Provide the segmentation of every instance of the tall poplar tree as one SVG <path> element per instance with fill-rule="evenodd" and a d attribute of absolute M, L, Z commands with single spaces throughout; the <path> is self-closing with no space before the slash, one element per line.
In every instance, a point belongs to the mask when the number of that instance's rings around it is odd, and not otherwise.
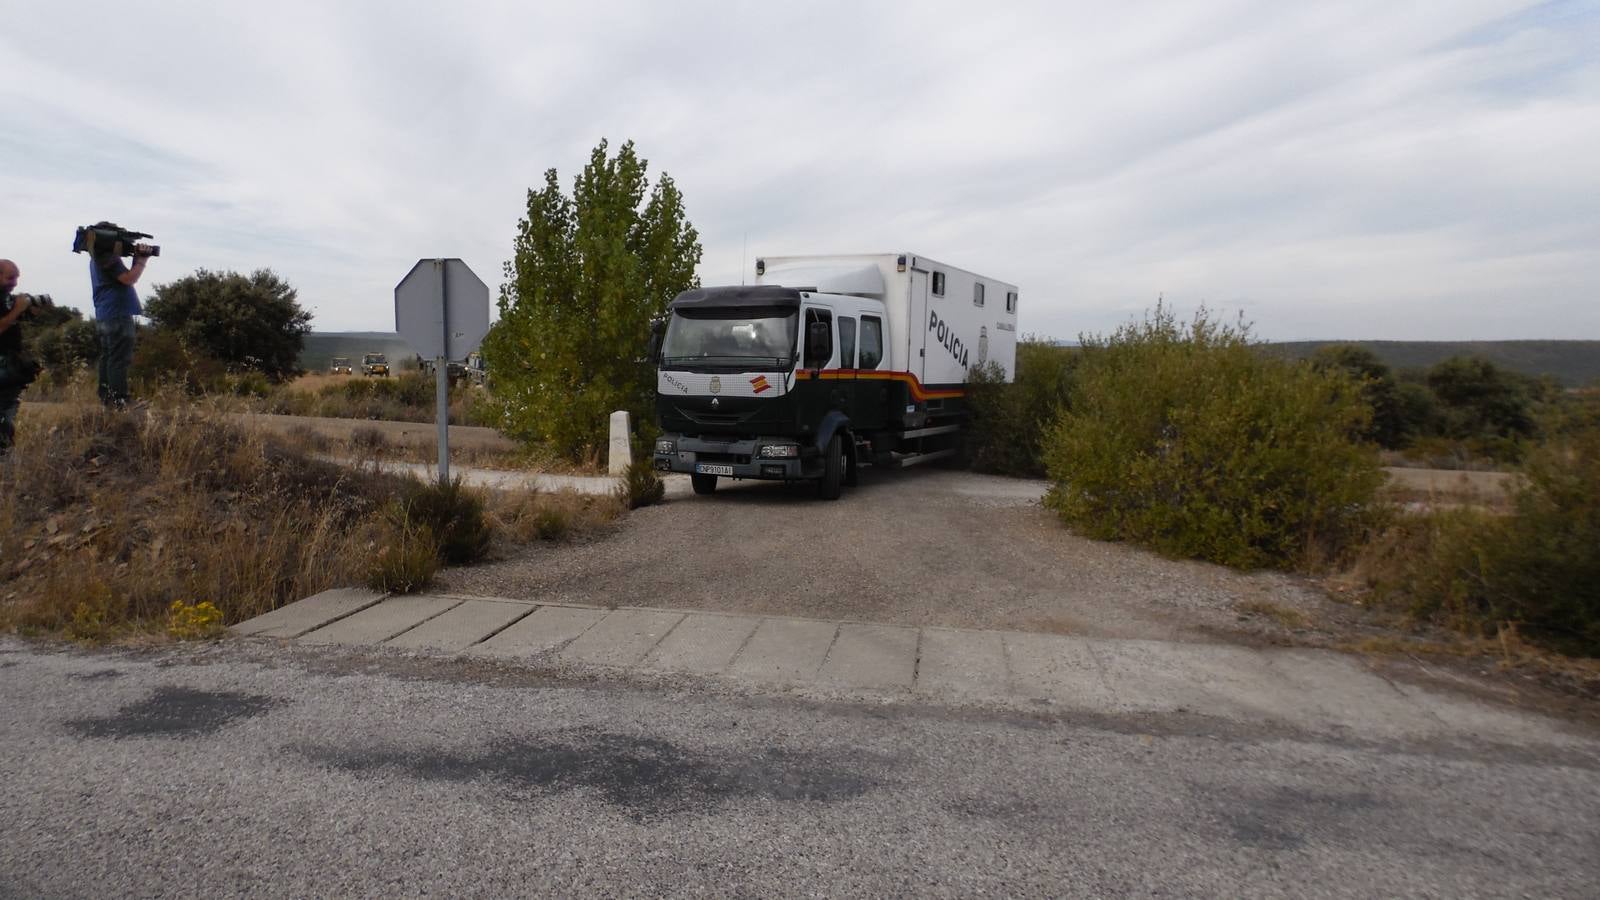
<path fill-rule="evenodd" d="M 646 357 L 650 323 L 676 294 L 698 285 L 695 269 L 703 255 L 697 232 L 686 217 L 681 192 L 664 172 L 651 189 L 646 178 L 647 162 L 638 157 L 630 140 L 612 157 L 603 139 L 576 180 L 571 198 L 562 194 L 556 169 L 546 170 L 543 189 L 528 191 L 526 216 L 519 221 L 514 258 L 506 263 L 498 304 L 499 318 L 484 341 L 483 352 L 507 433 L 575 458 L 591 453 L 606 441 L 608 414 L 626 408 L 637 424 L 652 416 L 654 373 Z"/>

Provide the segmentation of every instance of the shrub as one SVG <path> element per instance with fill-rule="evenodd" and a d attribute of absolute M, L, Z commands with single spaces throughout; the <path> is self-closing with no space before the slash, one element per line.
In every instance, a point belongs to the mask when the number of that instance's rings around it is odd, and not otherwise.
<path fill-rule="evenodd" d="M 227 385 L 227 371 L 224 364 L 186 346 L 175 332 L 159 329 L 140 330 L 136 340 L 134 359 L 130 369 L 130 378 L 140 393 L 151 393 L 165 383 L 180 387 L 190 395 L 225 392 Z"/>
<path fill-rule="evenodd" d="M 169 608 L 167 633 L 178 640 L 196 640 L 216 636 L 223 631 L 223 614 L 214 604 L 204 600 L 197 604 L 187 604 L 179 600 L 173 602 Z"/>
<path fill-rule="evenodd" d="M 458 565 L 477 561 L 487 551 L 492 537 L 492 529 L 484 515 L 484 499 L 480 494 L 463 486 L 461 479 L 457 477 L 448 482 L 425 482 L 414 487 L 406 501 L 405 513 L 410 524 L 428 529 L 437 542 L 437 553 L 446 564 Z"/>
<path fill-rule="evenodd" d="M 1160 306 L 1141 323 L 1128 324 L 1106 338 L 1086 338 L 1066 409 L 1045 437 L 1045 459 L 1053 486 L 1045 501 L 1068 523 L 1097 538 L 1138 541 L 1166 553 L 1244 567 L 1311 565 L 1319 556 L 1340 553 L 1370 522 L 1369 506 L 1383 479 L 1374 450 L 1359 441 L 1371 414 L 1349 376 L 1256 353 L 1245 326 L 1218 326 L 1203 309 L 1189 326 L 1179 326 L 1169 309 Z"/>
<path fill-rule="evenodd" d="M 967 403 L 970 417 L 963 436 L 963 453 L 968 467 L 977 471 L 1024 477 L 1042 477 L 1045 473 L 1041 443 L 1045 431 L 1067 401 L 1078 355 L 1075 349 L 1060 347 L 1041 339 L 1027 338 L 1017 346 L 1015 379 L 1007 384 L 1004 371 L 992 362 L 971 372 L 967 387 Z"/>
<path fill-rule="evenodd" d="M 516 543 L 528 543 L 535 540 L 553 541 L 579 536 L 605 526 L 620 516 L 625 507 L 620 495 L 604 496 L 581 494 L 569 489 L 547 492 L 530 489 L 497 493 L 494 499 L 493 517 L 500 530 Z"/>
<path fill-rule="evenodd" d="M 396 505 L 385 516 L 388 526 L 380 537 L 380 545 L 372 557 L 368 572 L 368 586 L 375 590 L 387 593 L 409 593 L 423 589 L 430 584 L 440 564 L 439 541 L 429 527 L 413 522 L 404 507 Z"/>
<path fill-rule="evenodd" d="M 1510 628 L 1531 642 L 1571 654 L 1600 656 L 1600 533 L 1600 428 L 1547 444 L 1528 456 L 1509 517 L 1475 510 L 1452 510 L 1405 518 L 1365 550 L 1358 562 L 1358 572 L 1380 601 L 1405 608 L 1412 615 L 1468 631 L 1498 632 Z"/>
<path fill-rule="evenodd" d="M 236 396 L 261 398 L 270 394 L 273 388 L 272 384 L 266 375 L 259 372 L 247 371 L 225 377 L 224 383 L 228 392 Z"/>
<path fill-rule="evenodd" d="M 635 459 L 627 468 L 617 491 L 618 500 L 629 509 L 636 509 L 661 502 L 664 497 L 665 488 L 664 483 L 654 470 L 650 460 Z"/>
<path fill-rule="evenodd" d="M 390 442 L 387 436 L 381 429 L 371 426 L 356 427 L 351 433 L 350 444 L 359 457 L 375 459 L 381 457 L 390 446 Z"/>

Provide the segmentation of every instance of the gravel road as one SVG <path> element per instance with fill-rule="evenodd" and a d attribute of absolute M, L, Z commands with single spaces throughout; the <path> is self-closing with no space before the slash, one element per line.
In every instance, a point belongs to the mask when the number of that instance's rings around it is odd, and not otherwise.
<path fill-rule="evenodd" d="M 1262 730 L 1179 715 L 1058 718 L 898 704 L 864 706 L 630 683 L 547 682 L 526 671 L 412 657 L 234 642 L 145 653 L 59 652 L 0 638 L 0 897 L 792 896 L 1224 896 L 1228 897 L 1591 896 L 1600 868 L 1600 764 L 1593 753 L 1521 747 L 1377 743 Z"/>
<path fill-rule="evenodd" d="M 1272 573 L 1245 574 L 1201 563 L 1168 560 L 1136 548 L 1075 537 L 1038 505 L 1045 484 L 938 469 L 863 470 L 861 484 L 836 503 L 819 502 L 809 488 L 754 481 L 720 486 L 712 497 L 678 496 L 665 504 L 636 511 L 614 532 L 582 544 L 527 547 L 500 561 L 440 573 L 440 591 L 603 606 L 674 607 L 917 625 L 1028 630 L 1101 637 L 1206 640 L 1245 628 L 1234 604 L 1255 598 L 1303 608 L 1326 602 L 1296 578 Z"/>

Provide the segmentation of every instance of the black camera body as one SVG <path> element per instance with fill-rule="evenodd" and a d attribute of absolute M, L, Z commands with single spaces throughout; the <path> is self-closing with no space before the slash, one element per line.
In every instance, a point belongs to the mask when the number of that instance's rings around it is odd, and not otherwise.
<path fill-rule="evenodd" d="M 72 247 L 74 253 L 89 252 L 93 257 L 114 256 L 124 257 L 143 256 L 160 256 L 160 246 L 138 244 L 140 240 L 151 238 L 150 234 L 128 230 L 108 221 L 77 228 Z"/>
<path fill-rule="evenodd" d="M 6 304 L 7 312 L 17 299 L 27 298 L 29 302 L 28 308 L 22 315 L 28 318 L 32 318 L 55 308 L 52 298 L 48 295 L 13 294 Z"/>

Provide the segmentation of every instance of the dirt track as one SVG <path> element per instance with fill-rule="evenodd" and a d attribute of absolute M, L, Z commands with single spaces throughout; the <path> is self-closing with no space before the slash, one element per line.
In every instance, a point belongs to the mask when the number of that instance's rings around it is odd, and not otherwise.
<path fill-rule="evenodd" d="M 1202 563 L 1169 560 L 1135 548 L 1074 537 L 1037 504 L 1044 484 L 946 470 L 863 471 L 862 484 L 836 503 L 818 502 L 810 489 L 766 483 L 724 485 L 711 497 L 690 496 L 634 512 L 616 532 L 582 545 L 531 547 L 511 559 L 442 573 L 442 591 L 608 606 L 663 606 L 907 624 L 1028 630 L 1110 637 L 1199 641 L 1250 627 L 1233 607 L 1240 601 L 1263 600 L 1305 609 L 1329 602 L 1297 578 L 1273 573 L 1246 574 Z"/>

